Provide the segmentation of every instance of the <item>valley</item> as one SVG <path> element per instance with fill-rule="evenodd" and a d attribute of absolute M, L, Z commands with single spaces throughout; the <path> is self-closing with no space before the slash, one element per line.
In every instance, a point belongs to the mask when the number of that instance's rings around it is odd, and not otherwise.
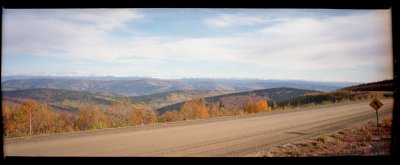
<path fill-rule="evenodd" d="M 2 90 L 3 113 L 5 117 L 5 132 L 7 137 L 14 137 L 67 132 L 83 131 L 87 130 L 109 128 L 144 125 L 148 124 L 222 117 L 283 110 L 288 110 L 303 107 L 371 99 L 376 98 L 381 99 L 391 97 L 390 92 L 374 91 L 353 91 L 345 88 L 327 92 L 323 91 L 286 87 L 270 88 L 246 91 L 228 90 L 177 90 L 138 96 L 130 96 L 119 93 L 112 93 L 101 91 L 91 91 L 93 82 L 102 82 L 102 84 L 114 84 L 116 88 L 139 86 L 135 82 L 144 83 L 159 82 L 155 81 L 141 80 L 113 80 L 109 81 L 97 80 L 76 80 L 22 79 L 17 81 L 13 80 L 6 81 L 1 84 L 6 90 Z M 63 85 L 76 90 L 60 89 Z M 87 88 L 83 88 L 81 84 L 86 84 Z M 30 121 L 34 121 L 33 125 Z M 129 84 L 128 86 L 122 84 Z"/>

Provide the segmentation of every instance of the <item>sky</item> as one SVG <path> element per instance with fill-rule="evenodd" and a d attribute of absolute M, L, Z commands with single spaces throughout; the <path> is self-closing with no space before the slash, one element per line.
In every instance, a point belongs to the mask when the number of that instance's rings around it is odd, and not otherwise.
<path fill-rule="evenodd" d="M 369 82 L 393 78 L 392 59 L 391 19 L 390 10 L 284 9 L 3 9 L 2 61 L 2 75 L 105 76 L 117 76 L 122 77 L 139 76 L 170 79 L 181 78 L 246 78 L 350 82 Z"/>

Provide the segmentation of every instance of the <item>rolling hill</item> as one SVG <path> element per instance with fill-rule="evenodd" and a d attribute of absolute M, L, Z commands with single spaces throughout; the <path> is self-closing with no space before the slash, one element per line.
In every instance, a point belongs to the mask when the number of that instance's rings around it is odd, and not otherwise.
<path fill-rule="evenodd" d="M 14 80 L 33 79 L 70 79 L 89 80 L 101 80 L 105 81 L 116 80 L 131 80 L 148 79 L 152 79 L 149 77 L 142 77 L 138 76 L 124 77 L 106 76 L 77 76 L 69 75 L 71 76 L 63 75 L 65 76 L 60 76 L 52 75 L 54 76 L 48 75 L 13 75 L 9 76 L 2 76 L 1 82 L 2 80 L 2 82 L 10 80 Z"/>
<path fill-rule="evenodd" d="M 80 91 L 60 89 L 39 88 L 35 89 L 10 90 L 2 92 L 3 99 L 17 101 L 20 99 L 31 99 L 35 100 L 39 102 L 45 102 L 49 104 L 54 108 L 60 110 L 66 110 L 70 111 L 77 110 L 79 106 L 85 103 L 90 103 L 106 105 L 111 105 L 114 103 L 120 102 L 120 99 L 125 96 L 115 94 L 100 92 L 94 92 Z M 176 91 L 153 94 L 148 95 L 128 97 L 132 104 L 144 103 L 149 105 L 155 109 L 173 104 L 180 102 L 189 100 L 201 97 L 206 97 L 219 95 L 236 92 L 234 91 L 209 91 L 203 90 L 191 91 L 179 90 L 181 91 Z M 59 106 L 64 104 L 65 102 L 67 102 L 68 106 Z"/>
<path fill-rule="evenodd" d="M 341 89 L 342 90 L 359 91 L 394 91 L 394 85 L 395 87 L 394 80 L 392 79 L 388 80 L 384 80 L 375 82 L 361 84 L 353 86 L 346 87 Z"/>
<path fill-rule="evenodd" d="M 298 89 L 294 88 L 289 88 L 284 87 L 280 88 L 276 88 L 257 90 L 244 92 L 234 93 L 216 96 L 211 97 L 207 97 L 205 98 L 206 102 L 219 102 L 225 98 L 232 97 L 237 97 L 244 96 L 253 95 L 261 97 L 267 97 L 269 102 L 280 101 L 284 100 L 298 97 L 304 95 L 308 93 L 319 93 L 319 91 L 311 90 Z M 185 102 L 181 102 L 171 105 L 167 106 L 157 109 L 158 113 L 162 114 L 163 113 L 170 110 L 176 110 L 180 108 L 184 103 Z"/>
<path fill-rule="evenodd" d="M 129 96 L 139 96 L 151 94 L 183 90 L 223 90 L 238 91 L 242 92 L 263 89 L 285 87 L 311 90 L 326 91 L 331 91 L 350 85 L 348 84 L 354 85 L 354 83 L 339 83 L 317 82 L 307 81 L 285 80 L 242 80 L 228 79 L 224 80 L 214 79 L 186 79 L 166 80 L 149 78 L 139 79 L 129 79 L 103 78 L 105 79 L 95 78 L 82 79 L 74 78 L 51 78 L 43 77 L 45 78 L 23 79 L 12 79 L 2 82 L 2 89 L 12 90 L 13 89 L 25 89 L 44 88 L 59 89 L 83 91 L 96 92 L 103 92 Z"/>
<path fill-rule="evenodd" d="M 166 106 L 174 104 L 180 102 L 191 100 L 197 98 L 204 97 L 208 97 L 226 94 L 233 93 L 237 91 L 227 90 L 180 90 L 178 91 L 166 92 L 147 95 L 139 96 L 135 96 L 131 97 L 131 102 L 134 103 L 138 103 L 142 102 L 151 105 L 153 108 L 157 109 Z"/>
<path fill-rule="evenodd" d="M 11 99 L 15 100 L 22 99 L 32 99 L 41 102 L 49 102 L 47 103 L 56 102 L 61 102 L 66 100 L 70 101 L 81 102 L 90 102 L 100 104 L 110 105 L 114 102 L 117 102 L 121 96 L 116 95 L 108 93 L 94 92 L 79 91 L 59 89 L 38 88 L 36 89 L 27 89 L 7 91 L 3 91 L 2 94 L 3 99 Z"/>
<path fill-rule="evenodd" d="M 46 88 L 55 89 L 76 90 L 81 91 L 100 92 L 104 92 L 117 94 L 131 96 L 136 96 L 169 91 L 182 90 L 186 90 L 191 89 L 185 85 L 175 81 L 163 80 L 151 79 L 129 80 L 112 80 L 108 81 L 96 80 L 70 79 L 21 79 L 19 80 L 12 80 L 6 81 L 2 83 L 2 88 L 23 89 Z"/>

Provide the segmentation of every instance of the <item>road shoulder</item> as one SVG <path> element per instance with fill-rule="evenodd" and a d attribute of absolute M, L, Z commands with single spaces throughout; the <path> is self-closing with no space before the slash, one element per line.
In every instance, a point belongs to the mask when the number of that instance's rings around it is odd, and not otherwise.
<path fill-rule="evenodd" d="M 245 155 L 251 157 L 292 157 L 335 156 L 386 156 L 390 155 L 391 132 L 392 124 L 392 115 L 383 118 L 380 122 L 380 133 L 377 132 L 376 122 L 370 121 L 362 125 L 333 132 L 316 137 L 282 145 L 269 148 Z"/>

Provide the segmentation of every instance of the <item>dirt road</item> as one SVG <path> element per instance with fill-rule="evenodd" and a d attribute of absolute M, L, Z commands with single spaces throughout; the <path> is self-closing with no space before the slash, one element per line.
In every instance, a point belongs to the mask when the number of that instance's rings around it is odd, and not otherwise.
<path fill-rule="evenodd" d="M 242 156 L 264 147 L 270 147 L 283 144 L 301 139 L 317 136 L 329 132 L 348 127 L 352 127 L 358 124 L 376 120 L 375 115 L 375 111 L 368 105 L 370 101 L 357 101 L 337 104 L 318 106 L 287 111 L 280 111 L 211 119 L 160 124 L 147 126 L 101 130 L 62 134 L 9 139 L 5 140 L 4 150 L 5 156 Z M 392 113 L 393 101 L 392 99 L 381 100 L 384 105 L 378 112 L 382 117 Z"/>

